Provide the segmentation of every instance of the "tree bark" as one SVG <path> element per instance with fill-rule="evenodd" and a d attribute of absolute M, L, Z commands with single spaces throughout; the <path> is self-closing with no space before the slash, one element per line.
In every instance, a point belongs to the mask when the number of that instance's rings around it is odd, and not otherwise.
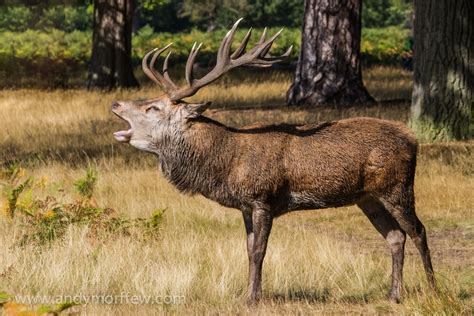
<path fill-rule="evenodd" d="M 444 141 L 465 139 L 472 136 L 471 118 L 474 101 L 474 2 L 470 0 L 415 0 L 414 45 L 414 87 L 411 106 L 412 116 L 410 124 L 421 141 Z"/>
<path fill-rule="evenodd" d="M 370 104 L 375 102 L 363 85 L 360 62 L 361 16 L 361 0 L 305 0 L 305 13 L 303 26 L 301 50 L 293 83 L 287 94 L 287 101 L 289 105 L 317 105 L 334 104 L 339 105 Z"/>
<path fill-rule="evenodd" d="M 92 55 L 89 70 L 87 85 L 89 89 L 93 88 L 110 89 L 120 87 L 137 87 L 138 83 L 134 76 L 131 58 L 131 40 L 132 34 L 133 0 L 94 0 L 94 15 L 93 44 Z"/>

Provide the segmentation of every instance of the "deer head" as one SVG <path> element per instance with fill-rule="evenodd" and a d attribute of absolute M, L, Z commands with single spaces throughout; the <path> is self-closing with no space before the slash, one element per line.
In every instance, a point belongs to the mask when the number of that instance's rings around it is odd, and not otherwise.
<path fill-rule="evenodd" d="M 257 45 L 250 50 L 246 52 L 246 48 L 251 35 L 251 28 L 247 33 L 237 49 L 231 54 L 231 45 L 238 25 L 242 19 L 239 19 L 224 37 L 218 50 L 216 64 L 212 70 L 200 79 L 195 79 L 193 75 L 193 66 L 197 55 L 203 43 L 198 45 L 194 44 L 188 57 L 185 69 L 185 76 L 186 84 L 180 87 L 172 81 L 168 73 L 168 62 L 171 52 L 170 50 L 164 61 L 162 74 L 156 71 L 154 66 L 159 56 L 170 48 L 171 44 L 161 49 L 154 48 L 143 57 L 142 66 L 144 73 L 160 87 L 165 94 L 155 99 L 135 101 L 115 101 L 112 106 L 112 111 L 130 124 L 130 129 L 114 133 L 115 138 L 122 142 L 128 142 L 133 146 L 142 150 L 154 152 L 159 149 L 161 142 L 166 138 L 183 132 L 186 128 L 189 121 L 198 117 L 207 109 L 210 103 L 186 103 L 183 99 L 194 95 L 203 87 L 213 82 L 232 69 L 243 65 L 257 67 L 268 67 L 288 56 L 291 52 L 292 46 L 282 56 L 272 56 L 268 54 L 273 43 L 282 31 L 281 30 L 266 40 L 266 28 L 263 32 Z"/>

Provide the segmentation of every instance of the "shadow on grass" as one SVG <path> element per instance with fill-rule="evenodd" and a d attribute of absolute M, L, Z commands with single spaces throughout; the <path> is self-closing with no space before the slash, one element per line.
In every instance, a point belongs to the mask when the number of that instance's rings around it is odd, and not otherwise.
<path fill-rule="evenodd" d="M 273 301 L 279 303 L 294 302 L 303 301 L 307 303 L 326 303 L 330 302 L 335 303 L 358 304 L 366 304 L 373 300 L 375 296 L 374 290 L 366 293 L 352 294 L 343 295 L 342 297 L 336 298 L 334 297 L 328 288 L 325 288 L 321 290 L 314 289 L 300 290 L 291 291 L 291 289 L 289 293 L 277 293 L 271 294 L 267 297 Z"/>
<path fill-rule="evenodd" d="M 321 290 L 315 289 L 291 290 L 287 293 L 274 293 L 269 295 L 267 298 L 278 303 L 282 303 L 294 301 L 303 301 L 309 303 L 324 303 L 328 302 L 331 297 L 330 289 L 326 288 Z"/>

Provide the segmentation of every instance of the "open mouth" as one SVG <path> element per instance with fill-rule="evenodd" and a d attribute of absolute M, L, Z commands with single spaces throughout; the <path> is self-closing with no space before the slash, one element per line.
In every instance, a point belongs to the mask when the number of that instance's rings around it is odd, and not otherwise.
<path fill-rule="evenodd" d="M 128 130 L 124 130 L 118 131 L 113 134 L 116 140 L 122 142 L 129 142 L 133 134 L 133 131 L 131 126 L 129 122 L 122 117 L 116 113 L 114 112 L 115 114 L 127 122 L 130 127 Z"/>

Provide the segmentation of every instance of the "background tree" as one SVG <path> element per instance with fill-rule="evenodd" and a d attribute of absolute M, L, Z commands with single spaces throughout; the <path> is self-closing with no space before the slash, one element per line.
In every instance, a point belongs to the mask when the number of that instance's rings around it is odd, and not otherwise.
<path fill-rule="evenodd" d="M 412 116 L 411 125 L 420 139 L 427 141 L 443 141 L 468 138 L 470 131 L 474 101 L 474 2 L 470 0 L 415 0 L 414 47 L 414 88 L 412 98 Z"/>
<path fill-rule="evenodd" d="M 305 9 L 301 50 L 293 83 L 287 94 L 287 101 L 289 105 L 315 105 L 332 104 L 345 105 L 374 103 L 373 99 L 369 94 L 363 84 L 360 63 L 361 17 L 361 0 L 305 0 Z"/>
<path fill-rule="evenodd" d="M 109 89 L 119 87 L 137 87 L 138 83 L 134 76 L 131 58 L 131 48 L 133 5 L 133 0 L 94 0 L 93 35 L 93 46 L 87 84 L 87 88 L 96 88 Z"/>

